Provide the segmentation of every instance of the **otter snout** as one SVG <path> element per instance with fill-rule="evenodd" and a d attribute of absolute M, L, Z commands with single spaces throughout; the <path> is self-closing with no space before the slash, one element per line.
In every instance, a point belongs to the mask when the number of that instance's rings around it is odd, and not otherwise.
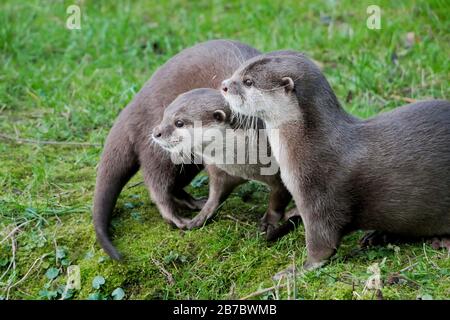
<path fill-rule="evenodd" d="M 226 93 L 227 91 L 228 93 L 228 88 L 230 80 L 228 79 L 226 80 L 224 80 L 221 85 L 221 90 Z"/>
<path fill-rule="evenodd" d="M 162 131 L 159 126 L 158 126 L 154 128 L 152 134 L 153 138 L 161 138 L 162 136 Z"/>
<path fill-rule="evenodd" d="M 160 141 L 169 139 L 171 136 L 173 132 L 172 133 L 172 128 L 169 126 L 164 126 L 160 124 L 153 129 L 152 133 L 152 137 Z"/>
<path fill-rule="evenodd" d="M 244 94 L 243 93 L 238 83 L 234 80 L 230 79 L 227 79 L 222 82 L 221 87 L 222 94 L 238 95 L 242 96 Z"/>
<path fill-rule="evenodd" d="M 183 137 L 174 134 L 173 128 L 169 125 L 165 125 L 161 124 L 153 128 L 152 134 L 152 138 L 156 143 L 164 148 L 170 148 L 183 141 Z"/>

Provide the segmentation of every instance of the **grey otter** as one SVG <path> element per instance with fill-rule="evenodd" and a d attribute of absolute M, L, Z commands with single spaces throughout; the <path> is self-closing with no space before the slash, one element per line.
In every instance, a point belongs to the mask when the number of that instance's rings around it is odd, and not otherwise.
<path fill-rule="evenodd" d="M 188 229 L 200 226 L 213 215 L 220 204 L 236 186 L 250 179 L 260 181 L 270 186 L 270 197 L 268 209 L 261 221 L 261 229 L 266 232 L 267 239 L 273 239 L 278 223 L 283 216 L 286 207 L 291 199 L 291 195 L 284 186 L 279 174 L 278 165 L 273 157 L 269 157 L 270 147 L 266 138 L 258 134 L 258 129 L 263 129 L 262 121 L 253 119 L 245 131 L 241 129 L 242 118 L 239 122 L 233 118 L 228 104 L 219 91 L 214 89 L 203 88 L 189 91 L 180 95 L 165 109 L 163 120 L 154 130 L 153 137 L 156 142 L 169 151 L 177 154 L 184 150 L 189 156 L 187 163 L 191 161 L 190 154 L 194 153 L 201 157 L 204 163 L 214 166 L 237 178 L 233 179 L 227 179 L 227 183 L 217 180 L 210 184 L 209 197 L 207 202 L 201 211 L 188 225 Z M 262 150 L 269 159 L 263 164 L 259 155 L 260 147 L 266 147 Z M 294 208 L 285 218 L 291 218 L 297 213 Z M 206 139 L 207 133 L 214 134 L 214 138 Z M 199 130 L 198 137 L 194 139 L 195 129 Z M 250 162 L 250 155 L 255 155 L 254 161 Z M 242 158 L 238 158 L 237 152 L 242 152 Z M 212 150 L 207 155 L 206 150 Z M 226 159 L 227 151 L 230 156 Z M 197 129 L 196 124 L 202 126 Z"/>
<path fill-rule="evenodd" d="M 108 226 L 117 199 L 123 187 L 141 167 L 145 183 L 150 192 L 151 197 L 165 220 L 177 227 L 184 228 L 189 220 L 179 216 L 176 211 L 181 207 L 200 210 L 204 202 L 193 198 L 183 189 L 203 167 L 199 165 L 184 165 L 182 171 L 180 166 L 173 164 L 168 153 L 149 139 L 153 128 L 162 120 L 164 109 L 180 94 L 195 88 L 217 88 L 224 79 L 228 77 L 246 60 L 259 54 L 256 49 L 235 41 L 215 40 L 202 43 L 182 51 L 162 65 L 121 113 L 108 135 L 98 168 L 94 199 L 93 218 L 97 239 L 105 251 L 114 259 L 120 259 L 120 255 L 114 247 L 108 236 Z"/>
<path fill-rule="evenodd" d="M 222 93 L 234 111 L 245 114 L 256 115 L 264 120 L 269 131 L 269 140 L 279 163 L 282 178 L 293 197 L 304 222 L 308 255 L 304 268 L 310 269 L 321 266 L 336 251 L 343 236 L 356 229 L 374 230 L 392 235 L 415 237 L 450 237 L 450 102 L 444 100 L 424 101 L 403 106 L 366 120 L 357 119 L 344 111 L 325 77 L 309 59 L 302 55 L 278 55 L 273 53 L 251 59 L 238 69 L 231 78 L 223 82 Z M 275 139 L 279 134 L 279 144 Z"/>

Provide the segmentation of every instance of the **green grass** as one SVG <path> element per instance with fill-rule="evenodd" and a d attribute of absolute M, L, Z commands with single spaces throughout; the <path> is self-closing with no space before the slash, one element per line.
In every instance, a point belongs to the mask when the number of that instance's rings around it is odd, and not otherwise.
<path fill-rule="evenodd" d="M 232 38 L 248 43 L 263 51 L 290 48 L 306 52 L 324 65 L 324 72 L 347 110 L 358 116 L 367 117 L 403 104 L 402 98 L 448 98 L 450 29 L 449 1 L 377 1 L 382 10 L 382 29 L 377 31 L 366 29 L 366 8 L 372 1 L 328 1 L 313 3 L 309 1 L 288 1 L 281 5 L 271 1 L 173 1 L 168 3 L 157 1 L 81 1 L 82 29 L 70 31 L 65 28 L 66 8 L 73 1 L 25 1 L 3 0 L 0 5 L 0 133 L 29 139 L 85 142 L 102 144 L 118 113 L 127 104 L 156 68 L 180 50 L 201 41 L 217 38 Z M 303 227 L 269 246 L 257 232 L 257 222 L 266 209 L 267 193 L 247 187 L 236 191 L 225 204 L 214 222 L 198 230 L 182 232 L 165 224 L 142 185 L 124 190 L 118 202 L 113 223 L 115 245 L 128 256 L 125 264 L 115 263 L 108 259 L 96 243 L 92 225 L 91 210 L 97 163 L 101 152 L 100 147 L 51 146 L 36 144 L 18 144 L 0 140 L 0 241 L 6 239 L 0 245 L 0 298 L 33 299 L 59 298 L 65 285 L 68 265 L 79 265 L 81 272 L 81 288 L 66 297 L 77 299 L 109 297 L 115 288 L 123 288 L 127 299 L 211 299 L 240 298 L 261 288 L 273 286 L 272 275 L 293 261 L 300 266 L 305 256 Z M 370 264 L 379 263 L 385 286 L 381 289 L 384 299 L 415 299 L 422 296 L 443 299 L 450 297 L 450 260 L 447 252 L 433 250 L 428 243 L 422 243 L 358 250 L 357 241 L 362 233 L 356 233 L 344 239 L 338 254 L 326 267 L 298 278 L 294 285 L 270 292 L 258 297 L 265 299 L 294 297 L 300 299 L 375 299 L 374 291 L 364 290 Z M 390 276 L 402 270 L 401 275 L 409 279 L 398 284 L 388 284 Z M 99 290 L 91 288 L 95 276 L 103 276 L 106 282 Z M 409 48 L 405 41 L 408 32 L 414 33 L 416 42 Z M 208 193 L 204 187 L 189 190 L 198 195 Z M 240 197 L 245 193 L 251 196 L 245 203 Z M 163 273 L 161 267 L 172 275 L 173 281 Z M 140 174 L 128 185 L 141 181 Z M 55 271 L 59 271 L 57 278 L 49 279 Z"/>

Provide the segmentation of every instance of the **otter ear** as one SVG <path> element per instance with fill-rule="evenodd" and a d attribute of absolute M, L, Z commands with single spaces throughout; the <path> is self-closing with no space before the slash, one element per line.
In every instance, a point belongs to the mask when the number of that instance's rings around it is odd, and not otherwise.
<path fill-rule="evenodd" d="M 226 119 L 226 115 L 224 111 L 222 110 L 217 110 L 213 112 L 213 117 L 216 121 L 220 122 L 224 122 Z"/>
<path fill-rule="evenodd" d="M 283 77 L 282 80 L 282 85 L 284 88 L 286 92 L 290 92 L 294 90 L 294 81 L 289 77 Z"/>

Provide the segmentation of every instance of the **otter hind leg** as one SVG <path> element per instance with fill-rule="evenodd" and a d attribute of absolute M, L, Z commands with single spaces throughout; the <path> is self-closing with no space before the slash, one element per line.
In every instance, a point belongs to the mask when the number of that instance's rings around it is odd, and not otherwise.
<path fill-rule="evenodd" d="M 164 220 L 171 225 L 180 229 L 184 229 L 190 220 L 179 215 L 180 201 L 176 198 L 183 194 L 182 190 L 202 168 L 191 165 L 184 165 L 182 172 L 171 160 L 169 154 L 153 145 L 140 152 L 144 181 L 149 191 L 152 200 L 158 208 L 161 215 Z"/>
<path fill-rule="evenodd" d="M 285 210 L 287 206 L 292 198 L 291 194 L 289 192 L 280 181 L 280 183 L 275 183 L 270 186 L 271 189 L 269 197 L 269 201 L 268 208 L 265 214 L 262 218 L 260 222 L 260 230 L 266 234 L 266 239 L 269 240 L 276 237 L 276 231 L 274 235 L 273 233 L 278 227 L 278 223 L 284 216 Z M 289 228 L 284 228 L 283 231 L 290 231 Z M 283 233 L 279 233 L 280 235 Z"/>
<path fill-rule="evenodd" d="M 146 183 L 150 193 L 151 198 L 157 207 L 163 219 L 169 224 L 175 227 L 180 229 L 184 229 L 189 221 L 189 219 L 183 217 L 178 215 L 179 206 L 171 192 L 170 188 L 170 184 L 167 183 L 163 185 L 156 183 L 151 179 L 146 181 Z"/>
<path fill-rule="evenodd" d="M 268 242 L 272 242 L 277 240 L 294 230 L 302 223 L 302 218 L 298 215 L 293 215 L 289 217 L 282 224 L 266 234 L 266 239 Z M 295 208 L 291 210 L 298 210 Z M 285 214 L 287 215 L 290 213 L 289 212 Z"/>

